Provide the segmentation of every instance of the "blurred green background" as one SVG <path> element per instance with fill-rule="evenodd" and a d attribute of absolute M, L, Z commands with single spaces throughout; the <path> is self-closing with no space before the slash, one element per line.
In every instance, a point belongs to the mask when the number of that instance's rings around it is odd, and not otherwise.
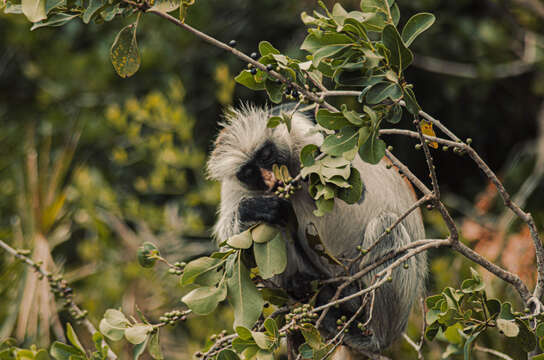
<path fill-rule="evenodd" d="M 167 274 L 166 268 L 142 269 L 136 262 L 136 248 L 144 241 L 154 241 L 168 260 L 185 261 L 213 250 L 210 232 L 219 198 L 219 185 L 205 179 L 204 166 L 223 107 L 247 101 L 265 105 L 266 96 L 234 84 L 233 78 L 246 64 L 153 15 L 144 16 L 137 32 L 142 60 L 141 70 L 128 80 L 117 77 L 109 59 L 109 48 L 122 25 L 120 20 L 98 25 L 73 21 L 60 28 L 42 28 L 31 32 L 25 16 L 0 13 L 0 238 L 16 248 L 33 248 L 50 269 L 60 269 L 75 291 L 77 303 L 90 312 L 89 319 L 97 324 L 106 308 L 120 307 L 130 315 L 140 310 L 155 321 L 162 313 L 181 306 L 177 277 Z M 540 229 L 544 221 L 544 188 L 540 186 L 544 165 L 544 4 L 538 0 L 486 0 L 478 1 L 398 0 L 402 24 L 415 12 L 428 11 L 438 16 L 435 25 L 413 44 L 417 62 L 406 73 L 424 110 L 437 117 L 463 139 L 470 136 L 477 151 L 502 178 L 508 188 L 534 216 Z M 502 208 L 494 190 L 470 160 L 449 152 L 435 151 L 435 161 L 446 204 L 452 209 L 466 242 L 484 255 L 521 275 L 531 285 L 534 281 L 534 258 L 528 233 Z M 223 41 L 238 40 L 237 48 L 251 54 L 260 40 L 267 40 L 290 56 L 304 56 L 298 48 L 306 33 L 299 14 L 319 8 L 314 1 L 245 0 L 223 1 L 198 1 L 189 10 L 187 23 Z M 0 339 L 13 335 L 23 344 L 49 345 L 51 339 L 62 337 L 61 324 L 70 318 L 62 311 L 58 319 L 46 285 L 16 261 L 0 252 Z M 207 318 L 195 318 L 162 332 L 161 338 L 167 359 L 189 359 L 211 334 L 230 327 L 231 311 L 226 305 Z M 459 287 L 471 264 L 444 249 L 430 254 L 429 295 L 448 285 Z M 425 162 L 411 140 L 387 137 L 394 150 L 422 179 L 426 179 Z M 425 211 L 428 237 L 444 236 L 445 229 L 437 213 Z M 489 294 L 518 301 L 512 290 L 486 275 Z M 499 337 L 487 336 L 480 343 L 515 355 L 515 347 Z M 388 353 L 395 358 L 416 357 L 402 339 Z M 446 344 L 438 340 L 423 347 L 429 358 L 439 358 Z M 408 332 L 414 339 L 420 335 L 421 311 L 416 308 Z M 127 359 L 130 351 L 119 343 L 115 350 Z M 358 1 L 341 1 L 347 10 L 358 8 Z M 398 126 L 409 128 L 409 119 L 404 119 Z"/>

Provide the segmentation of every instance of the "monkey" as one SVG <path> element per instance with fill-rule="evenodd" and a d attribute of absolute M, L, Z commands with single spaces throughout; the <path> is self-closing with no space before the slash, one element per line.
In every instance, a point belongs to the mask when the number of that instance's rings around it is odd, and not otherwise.
<path fill-rule="evenodd" d="M 274 114 L 283 111 L 292 112 L 291 104 L 274 109 L 242 104 L 240 108 L 227 108 L 207 164 L 208 178 L 221 182 L 221 198 L 214 235 L 220 243 L 258 223 L 266 223 L 285 229 L 294 217 L 297 223 L 291 227 L 292 241 L 287 241 L 287 269 L 272 279 L 293 298 L 304 302 L 311 293 L 311 281 L 341 276 L 342 267 L 332 264 L 309 245 L 308 234 L 317 235 L 330 253 L 338 259 L 354 259 L 361 253 L 359 249 L 369 248 L 381 235 L 385 235 L 373 249 L 352 269 L 352 273 L 364 268 L 386 254 L 425 236 L 420 209 L 412 212 L 390 231 L 386 231 L 416 200 L 415 193 L 409 182 L 390 166 L 386 157 L 375 165 L 364 162 L 357 154 L 352 164 L 359 172 L 365 188 L 358 202 L 350 205 L 336 198 L 332 212 L 319 217 L 314 214 L 315 205 L 306 183 L 288 199 L 273 195 L 276 183 L 272 169 L 274 164 L 287 166 L 291 174 L 297 174 L 301 167 L 299 157 L 301 149 L 308 144 L 322 145 L 324 137 L 311 115 L 296 110 L 291 118 L 291 130 L 283 125 L 268 129 L 267 120 Z M 336 352 L 335 359 L 346 358 L 345 353 L 381 352 L 403 333 L 414 302 L 423 296 L 427 270 L 426 255 L 421 253 L 405 261 L 404 265 L 393 270 L 391 279 L 376 290 L 372 306 L 372 312 L 359 315 L 362 323 L 370 319 L 366 332 L 354 327 L 344 336 L 343 344 L 348 347 Z M 362 298 L 340 304 L 339 309 L 331 308 L 322 325 L 322 332 L 329 336 L 334 335 L 337 330 L 336 319 L 343 315 L 349 318 L 362 305 Z M 361 278 L 358 283 L 345 289 L 342 297 L 372 284 L 375 274 L 394 260 L 389 260 Z M 325 303 L 333 296 L 338 284 L 321 289 L 316 302 Z"/>

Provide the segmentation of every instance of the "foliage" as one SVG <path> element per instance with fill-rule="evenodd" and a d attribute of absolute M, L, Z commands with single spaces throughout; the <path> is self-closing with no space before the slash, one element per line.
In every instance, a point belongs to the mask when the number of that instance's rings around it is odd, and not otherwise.
<path fill-rule="evenodd" d="M 420 108 L 411 84 L 407 82 L 405 71 L 413 59 L 411 43 L 434 22 L 434 15 L 423 12 L 412 17 L 397 31 L 400 16 L 397 2 L 368 1 L 361 4 L 361 11 L 347 11 L 337 3 L 331 11 L 323 7 L 325 14 L 301 15 L 310 30 L 301 47 L 311 55 L 304 61 L 282 54 L 270 42 L 262 41 L 258 47 L 260 55 L 257 59 L 267 70 L 253 66 L 241 72 L 235 80 L 251 89 L 264 91 L 272 102 L 294 99 L 303 103 L 313 101 L 291 85 L 275 81 L 272 70 L 319 96 L 321 82 L 359 92 L 359 104 L 345 103 L 338 114 L 323 108 L 317 111 L 317 121 L 325 130 L 326 139 L 322 147 L 310 146 L 301 152 L 302 175 L 309 178 L 311 194 L 316 201 L 318 215 L 322 215 L 331 209 L 336 198 L 352 204 L 358 200 L 364 187 L 357 172 L 350 164 L 357 152 L 366 162 L 377 163 L 383 156 L 387 146 L 378 135 L 385 122 L 397 124 L 405 114 L 410 117 L 419 113 Z M 153 92 L 140 102 L 131 98 L 124 107 L 109 105 L 106 116 L 115 136 L 111 150 L 113 163 L 129 175 L 123 178 L 110 174 L 104 177 L 94 168 L 84 166 L 75 172 L 72 199 L 79 209 L 79 225 L 108 239 L 108 229 L 127 230 L 113 224 L 112 215 L 125 216 L 131 221 L 148 224 L 158 232 L 167 221 L 161 217 L 162 196 L 182 195 L 183 213 L 178 219 L 189 227 L 175 233 L 202 234 L 206 226 L 195 206 L 212 206 L 217 200 L 217 189 L 201 180 L 197 171 L 203 161 L 203 152 L 189 145 L 180 152 L 178 144 L 190 144 L 194 122 L 181 107 L 172 106 L 171 102 L 182 101 L 183 96 L 164 97 Z M 254 282 L 282 272 L 285 261 L 283 238 L 270 228 L 257 227 L 230 239 L 224 244 L 229 250 L 191 261 L 187 265 L 179 262 L 170 266 L 170 273 L 181 276 L 181 282 L 189 292 L 181 299 L 196 314 L 209 314 L 227 297 L 235 309 L 236 338 L 232 341 L 233 351 L 266 359 L 280 344 L 279 322 L 269 317 L 256 330 L 253 325 L 263 310 L 263 299 L 281 304 L 281 295 L 256 288 Z M 429 325 L 427 332 L 440 337 L 442 332 L 451 345 L 445 354 L 459 352 L 464 343 L 466 357 L 470 356 L 471 345 L 489 328 L 498 327 L 507 336 L 518 330 L 516 337 L 529 345 L 533 330 L 528 314 L 501 312 L 509 303 L 487 298 L 478 275 L 474 272 L 458 292 L 448 288 L 431 300 L 427 317 L 436 317 Z M 122 29 L 114 40 L 110 54 L 114 68 L 121 77 L 129 77 L 139 69 L 141 61 L 136 39 L 141 7 L 121 1 L 49 2 L 41 1 L 6 2 L 6 13 L 23 13 L 33 24 L 32 29 L 67 24 L 78 17 L 86 24 L 108 22 L 118 16 L 136 20 Z M 141 322 L 130 320 L 118 310 L 107 310 L 100 331 L 116 340 L 119 336 L 136 345 L 134 353 L 137 358 L 147 348 L 153 358 L 161 358 L 157 327 L 142 317 Z M 299 350 L 305 358 L 320 358 L 330 349 L 311 324 L 313 312 L 307 308 L 293 313 L 306 342 Z M 141 264 L 151 266 L 162 257 L 148 244 L 137 254 Z M 269 127 L 290 125 L 290 113 L 269 119 Z M 184 314 L 171 312 L 161 320 L 161 326 L 181 320 Z M 180 5 L 164 1 L 153 4 L 154 9 L 175 10 Z M 254 257 L 258 271 L 247 268 L 241 257 Z M 225 349 L 217 354 L 220 359 L 237 358 L 232 350 Z M 107 183 L 120 180 L 129 185 L 120 192 Z M 184 20 L 187 8 L 192 2 L 182 1 L 178 18 Z M 422 123 L 423 134 L 434 135 L 432 126 Z M 287 188 L 296 181 L 287 174 L 282 177 Z M 106 210 L 107 216 L 95 212 L 96 207 Z M 181 87 L 175 84 L 169 88 L 175 94 Z M 247 299 L 252 299 L 252 307 L 243 304 Z M 70 349 L 78 349 L 77 340 Z M 145 164 L 145 171 L 139 171 L 141 164 Z M 450 325 L 453 315 L 458 321 Z M 497 301 L 502 309 L 497 313 Z"/>

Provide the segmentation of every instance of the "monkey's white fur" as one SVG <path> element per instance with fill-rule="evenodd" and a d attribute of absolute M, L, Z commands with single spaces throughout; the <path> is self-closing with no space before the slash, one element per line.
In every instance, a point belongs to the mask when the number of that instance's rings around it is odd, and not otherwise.
<path fill-rule="evenodd" d="M 332 212 L 320 217 L 313 215 L 315 205 L 305 186 L 290 199 L 298 221 L 298 241 L 312 262 L 331 276 L 340 274 L 340 269 L 323 260 L 305 241 L 307 229 L 313 225 L 326 248 L 337 258 L 353 258 L 358 254 L 357 245 L 367 248 L 405 211 L 417 200 L 411 187 L 394 168 L 386 169 L 386 159 L 375 165 L 364 162 L 357 156 L 353 163 L 360 173 L 364 188 L 363 197 L 357 204 L 349 205 L 337 198 Z M 321 145 L 323 138 L 312 121 L 299 112 L 292 117 L 291 132 L 283 124 L 272 129 L 267 128 L 267 121 L 270 116 L 270 111 L 245 104 L 239 109 L 229 109 L 221 125 L 222 129 L 217 139 L 208 164 L 208 177 L 222 182 L 221 199 L 218 222 L 215 227 L 215 235 L 220 242 L 243 230 L 238 217 L 238 207 L 242 199 L 263 194 L 248 190 L 236 177 L 237 170 L 252 158 L 256 150 L 269 139 L 281 150 L 290 154 L 289 167 L 291 174 L 297 174 L 300 168 L 299 161 L 300 150 L 307 144 Z M 427 270 L 425 253 L 408 260 L 409 269 L 397 268 L 393 273 L 393 281 L 377 290 L 372 319 L 369 327 L 373 335 L 369 337 L 349 333 L 344 342 L 352 348 L 379 352 L 402 334 L 413 303 L 423 295 L 425 278 Z M 365 257 L 359 268 L 364 267 L 387 252 L 413 241 L 425 238 L 421 216 L 418 209 L 408 216 Z M 294 276 L 305 268 L 304 259 L 289 254 L 296 252 L 292 245 L 288 243 L 288 268 L 279 278 Z M 368 286 L 373 280 L 373 275 L 386 265 L 382 265 L 361 280 Z"/>

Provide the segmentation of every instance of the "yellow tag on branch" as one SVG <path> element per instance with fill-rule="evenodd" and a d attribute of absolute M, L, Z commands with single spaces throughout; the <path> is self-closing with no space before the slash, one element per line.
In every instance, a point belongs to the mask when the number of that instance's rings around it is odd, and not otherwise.
<path fill-rule="evenodd" d="M 420 126 L 423 134 L 426 135 L 436 137 L 436 135 L 433 129 L 433 127 L 432 123 L 425 120 L 421 120 L 420 122 Z M 436 142 L 430 142 L 427 144 L 435 149 L 439 148 L 438 147 L 438 143 Z"/>

